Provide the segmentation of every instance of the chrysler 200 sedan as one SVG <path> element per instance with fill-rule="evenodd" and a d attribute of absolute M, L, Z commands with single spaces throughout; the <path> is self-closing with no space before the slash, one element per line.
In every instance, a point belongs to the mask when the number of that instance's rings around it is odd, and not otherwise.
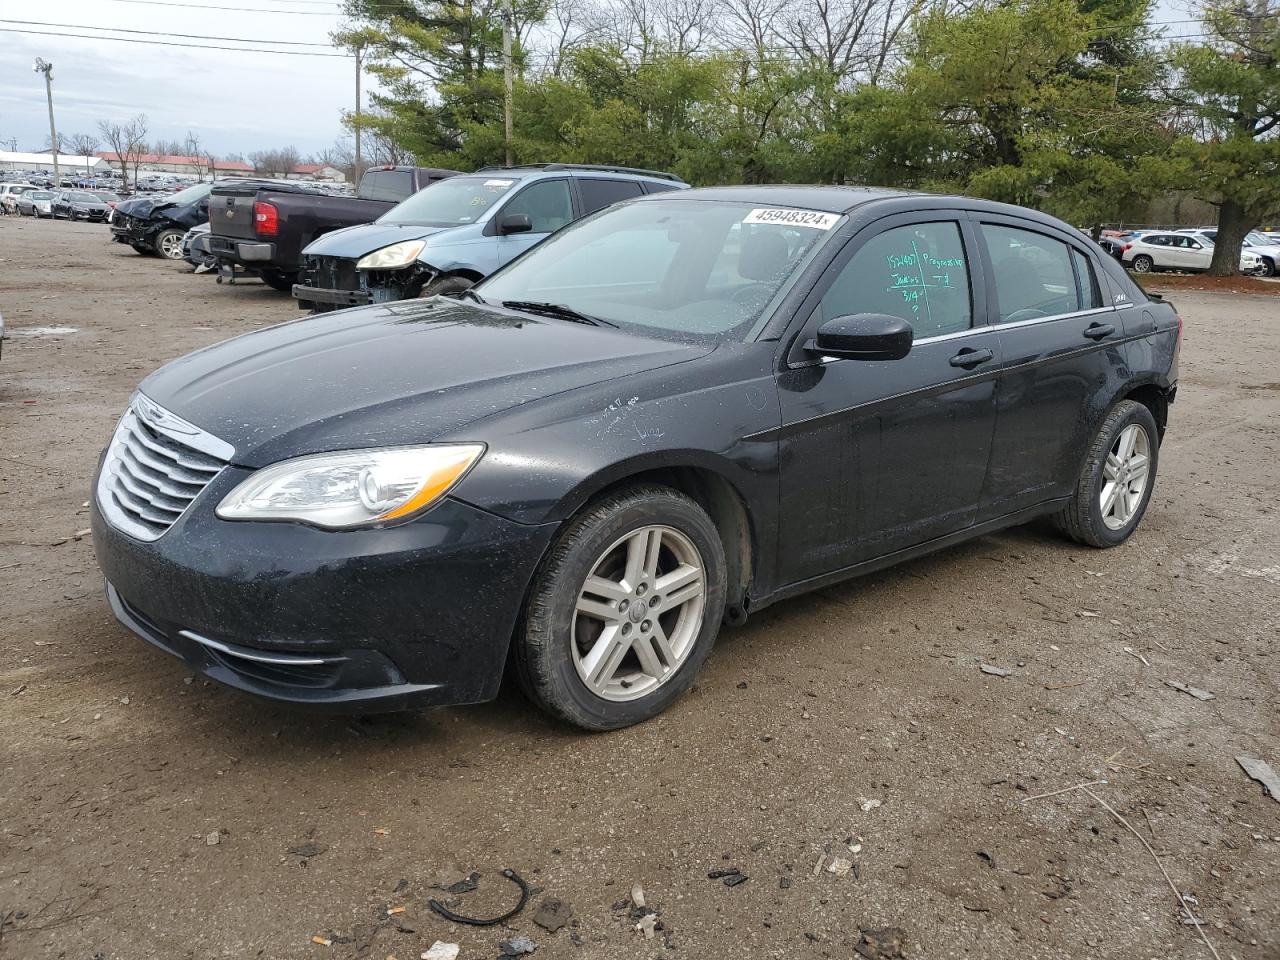
<path fill-rule="evenodd" d="M 741 187 L 659 193 L 609 208 L 569 226 L 456 299 L 439 297 L 341 311 L 252 333 L 178 359 L 145 379 L 119 424 L 100 465 L 93 502 L 94 541 L 115 615 L 133 631 L 221 683 L 280 701 L 345 710 L 387 710 L 494 698 L 508 663 L 530 698 L 554 715 L 588 730 L 620 728 L 660 713 L 692 682 L 721 629 L 778 600 L 1041 516 L 1090 547 L 1114 547 L 1130 537 L 1148 508 L 1176 378 L 1182 324 L 1170 305 L 1147 296 L 1081 232 L 1031 210 L 963 198 L 853 188 Z"/>

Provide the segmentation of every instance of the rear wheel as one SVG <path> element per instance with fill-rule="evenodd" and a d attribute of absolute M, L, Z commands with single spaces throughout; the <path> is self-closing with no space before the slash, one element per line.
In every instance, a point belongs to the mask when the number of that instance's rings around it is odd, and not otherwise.
<path fill-rule="evenodd" d="M 704 510 L 686 496 L 666 487 L 643 486 L 608 495 L 588 506 L 562 533 L 536 576 L 513 654 L 517 676 L 527 695 L 543 709 L 583 729 L 599 731 L 622 728 L 650 718 L 666 709 L 692 682 L 715 641 L 725 606 L 725 559 L 718 532 Z"/>
<path fill-rule="evenodd" d="M 131 243 L 130 246 L 138 253 L 142 255 L 151 256 L 156 254 L 156 250 L 148 245 L 140 243 Z"/>
<path fill-rule="evenodd" d="M 297 281 L 297 273 L 291 273 L 282 271 L 265 269 L 259 271 L 263 282 L 274 290 L 291 293 L 293 286 Z"/>
<path fill-rule="evenodd" d="M 166 259 L 173 260 L 183 259 L 182 246 L 183 232 L 176 229 L 164 229 L 154 239 L 154 251 Z"/>
<path fill-rule="evenodd" d="M 475 282 L 461 276 L 447 275 L 436 278 L 424 286 L 418 296 L 422 298 L 439 295 L 448 296 L 459 294 L 473 286 Z"/>
<path fill-rule="evenodd" d="M 1158 465 L 1159 441 L 1157 425 L 1149 409 L 1136 401 L 1124 400 L 1112 410 L 1096 433 L 1069 504 L 1053 518 L 1059 529 L 1080 543 L 1101 548 L 1116 546 L 1129 538 L 1144 516 L 1152 494 Z"/>
<path fill-rule="evenodd" d="M 1137 273 L 1150 273 L 1154 268 L 1154 261 L 1149 255 L 1138 255 L 1133 258 L 1132 265 L 1133 271 Z"/>

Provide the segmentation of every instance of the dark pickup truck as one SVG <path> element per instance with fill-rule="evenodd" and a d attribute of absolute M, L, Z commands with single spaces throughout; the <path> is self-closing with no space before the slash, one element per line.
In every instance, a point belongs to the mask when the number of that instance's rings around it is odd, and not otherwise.
<path fill-rule="evenodd" d="M 370 168 L 362 177 L 354 198 L 325 193 L 312 182 L 280 183 L 267 187 L 248 181 L 217 184 L 209 197 L 210 254 L 218 260 L 221 275 L 234 277 L 237 268 L 259 275 L 266 284 L 280 291 L 290 291 L 297 278 L 303 248 L 319 236 L 339 228 L 371 222 L 399 202 L 427 186 L 457 173 L 451 170 L 402 166 Z"/>

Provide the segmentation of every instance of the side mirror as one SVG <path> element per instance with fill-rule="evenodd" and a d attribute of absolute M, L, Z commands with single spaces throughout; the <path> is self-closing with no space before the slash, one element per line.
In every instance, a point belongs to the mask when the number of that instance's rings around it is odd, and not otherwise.
<path fill-rule="evenodd" d="M 907 356 L 912 346 L 914 334 L 909 322 L 901 318 L 883 314 L 857 314 L 832 318 L 820 326 L 815 339 L 806 346 L 806 350 L 826 356 L 863 360 L 896 360 Z"/>
<path fill-rule="evenodd" d="M 532 231 L 532 222 L 530 216 L 526 214 L 508 214 L 500 217 L 498 224 L 498 234 L 505 235 Z"/>

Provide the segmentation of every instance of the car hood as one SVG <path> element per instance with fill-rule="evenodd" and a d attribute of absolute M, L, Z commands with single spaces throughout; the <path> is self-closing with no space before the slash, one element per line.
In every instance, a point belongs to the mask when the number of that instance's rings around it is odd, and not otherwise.
<path fill-rule="evenodd" d="M 115 209 L 119 212 L 138 218 L 144 218 L 157 206 L 164 201 L 160 198 L 154 197 L 137 197 L 119 202 Z"/>
<path fill-rule="evenodd" d="M 407 224 L 381 223 L 374 222 L 350 227 L 331 232 L 318 238 L 304 249 L 304 255 L 356 259 L 394 243 L 426 238 L 454 228 Z"/>
<path fill-rule="evenodd" d="M 315 452 L 428 442 L 454 434 L 467 425 L 544 397 L 707 355 L 714 347 L 650 339 L 608 328 L 509 314 L 445 298 L 389 303 L 305 318 L 222 342 L 168 364 L 142 382 L 141 391 L 163 407 L 236 447 L 235 462 L 250 468 Z M 479 432 L 453 439 L 483 439 Z"/>

